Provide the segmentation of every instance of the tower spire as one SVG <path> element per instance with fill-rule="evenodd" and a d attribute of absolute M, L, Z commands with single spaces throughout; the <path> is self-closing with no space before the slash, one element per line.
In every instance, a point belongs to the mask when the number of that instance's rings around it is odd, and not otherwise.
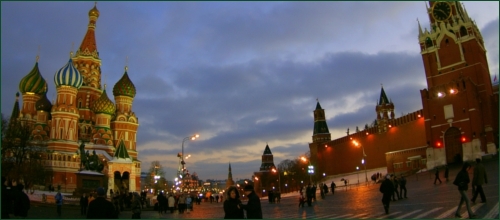
<path fill-rule="evenodd" d="M 423 36 L 423 32 L 419 21 L 417 17 L 418 28 L 419 30 L 419 35 L 418 36 L 419 38 Z"/>

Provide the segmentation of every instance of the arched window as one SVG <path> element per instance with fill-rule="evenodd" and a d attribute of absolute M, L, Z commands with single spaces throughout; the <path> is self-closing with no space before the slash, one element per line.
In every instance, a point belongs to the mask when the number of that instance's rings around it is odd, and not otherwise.
<path fill-rule="evenodd" d="M 425 41 L 426 47 L 432 47 L 433 45 L 432 41 L 428 36 Z"/>
<path fill-rule="evenodd" d="M 463 26 L 461 26 L 460 31 L 461 38 L 462 37 L 469 35 L 468 34 L 468 33 L 465 27 Z"/>

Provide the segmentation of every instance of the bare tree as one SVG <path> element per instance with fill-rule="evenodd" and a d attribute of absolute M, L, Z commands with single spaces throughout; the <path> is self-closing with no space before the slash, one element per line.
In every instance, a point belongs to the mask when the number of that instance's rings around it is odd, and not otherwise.
<path fill-rule="evenodd" d="M 4 119 L 2 114 L 2 144 L 1 148 L 2 156 L 2 174 L 7 176 L 12 179 L 22 181 L 27 189 L 31 188 L 35 184 L 45 184 L 45 176 L 50 176 L 51 170 L 46 169 L 42 161 L 48 152 L 46 141 L 32 140 L 32 127 L 28 124 L 22 123 L 18 120 L 12 119 L 8 122 Z"/>

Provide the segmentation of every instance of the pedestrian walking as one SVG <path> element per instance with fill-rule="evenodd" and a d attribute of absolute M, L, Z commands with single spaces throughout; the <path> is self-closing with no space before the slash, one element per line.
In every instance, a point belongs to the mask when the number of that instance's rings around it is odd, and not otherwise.
<path fill-rule="evenodd" d="M 87 216 L 86 215 L 86 213 L 88 205 L 88 196 L 85 194 L 87 193 L 83 193 L 81 197 L 80 196 L 80 201 L 81 215 Z"/>
<path fill-rule="evenodd" d="M 323 190 L 326 195 L 328 192 L 328 187 L 326 183 L 323 183 Z"/>
<path fill-rule="evenodd" d="M 444 177 L 446 180 L 447 183 L 449 181 L 448 176 L 449 178 L 449 169 L 447 165 L 445 165 L 445 168 Z"/>
<path fill-rule="evenodd" d="M 243 209 L 241 205 L 242 203 L 240 199 L 240 196 L 236 187 L 232 186 L 227 190 L 226 200 L 225 200 L 223 205 L 224 211 L 225 214 L 224 219 L 244 219 L 244 213 Z"/>
<path fill-rule="evenodd" d="M 137 192 L 133 192 L 133 196 L 131 205 L 132 209 L 132 219 L 140 219 L 141 217 L 141 212 L 142 208 L 141 203 L 141 197 Z"/>
<path fill-rule="evenodd" d="M 55 196 L 55 200 L 57 209 L 57 213 L 60 218 L 62 210 L 63 197 L 60 192 L 60 190 L 58 190 L 57 194 Z"/>
<path fill-rule="evenodd" d="M 317 188 L 315 183 L 312 187 L 311 192 L 312 190 L 312 198 L 315 202 L 316 200 L 316 194 Z"/>
<path fill-rule="evenodd" d="M 469 201 L 467 197 L 466 191 L 468 190 L 468 185 L 470 181 L 470 179 L 468 173 L 468 169 L 470 168 L 470 164 L 466 162 L 465 162 L 462 167 L 460 171 L 457 175 L 453 183 L 453 184 L 458 186 L 458 189 L 461 196 L 460 202 L 458 206 L 456 211 L 455 216 L 461 218 L 460 211 L 461 207 L 464 202 L 466 203 L 467 210 L 470 218 L 473 218 L 477 216 L 472 212 Z"/>
<path fill-rule="evenodd" d="M 219 201 L 219 195 L 216 195 L 215 197 L 217 204 Z"/>
<path fill-rule="evenodd" d="M 269 190 L 268 197 L 269 204 L 270 203 L 274 203 L 274 195 L 273 190 Z"/>
<path fill-rule="evenodd" d="M 399 194 L 398 189 L 399 183 L 397 177 L 395 175 L 391 175 L 392 179 L 393 186 L 394 188 L 394 192 L 392 197 L 393 201 L 400 200 L 401 198 Z M 394 198 L 397 197 L 397 199 Z"/>
<path fill-rule="evenodd" d="M 323 200 L 325 198 L 325 194 L 322 186 L 324 185 L 321 183 L 320 184 L 320 195 Z"/>
<path fill-rule="evenodd" d="M 96 198 L 90 202 L 87 212 L 87 219 L 111 219 L 118 218 L 113 204 L 105 198 L 106 191 L 101 187 L 100 187 L 95 191 L 97 191 L 96 196 Z"/>
<path fill-rule="evenodd" d="M 306 195 L 305 197 L 305 192 L 303 192 L 303 188 L 301 188 L 299 192 L 299 207 L 304 207 L 304 206 L 306 199 L 305 200 Z"/>
<path fill-rule="evenodd" d="M 332 180 L 331 185 L 332 196 L 334 194 L 336 186 L 336 185 Z"/>
<path fill-rule="evenodd" d="M 247 204 L 242 204 L 241 206 L 246 212 L 247 219 L 261 219 L 263 218 L 261 205 L 260 200 L 260 199 L 256 194 L 252 185 L 246 185 L 244 188 L 244 194 L 247 196 L 248 200 Z"/>
<path fill-rule="evenodd" d="M 168 199 L 168 206 L 170 210 L 170 213 L 173 213 L 174 212 L 175 204 L 175 199 L 172 194 L 171 194 Z"/>
<path fill-rule="evenodd" d="M 404 176 L 402 175 L 401 175 L 399 183 L 400 187 L 400 198 L 403 198 L 403 190 L 404 192 L 404 198 L 407 198 L 406 180 Z"/>
<path fill-rule="evenodd" d="M 167 202 L 161 191 L 157 196 L 157 198 L 156 198 L 158 202 L 158 213 L 161 214 L 162 214 L 166 202 Z M 166 209 L 165 212 L 166 214 Z"/>
<path fill-rule="evenodd" d="M 7 179 L 7 177 L 2 176 L 1 200 L 1 219 L 9 219 L 11 215 L 8 215 L 12 212 L 13 198 L 13 190 L 11 185 L 11 181 Z"/>
<path fill-rule="evenodd" d="M 442 181 L 440 180 L 439 173 L 439 169 L 437 166 L 435 169 L 435 177 L 434 184 L 436 184 L 436 181 L 439 181 L 441 185 Z"/>
<path fill-rule="evenodd" d="M 184 195 L 185 194 L 181 194 L 179 197 L 178 202 L 178 206 L 179 212 L 180 214 L 184 213 L 186 201 L 186 199 Z M 218 197 L 219 196 L 215 197 L 218 198 Z"/>
<path fill-rule="evenodd" d="M 186 211 L 189 215 L 191 209 L 192 201 L 191 197 L 188 195 L 186 197 Z"/>
<path fill-rule="evenodd" d="M 30 208 L 30 201 L 28 196 L 23 192 L 24 186 L 23 184 L 17 184 L 14 196 L 14 216 L 17 218 L 26 218 L 28 214 L 28 212 Z"/>
<path fill-rule="evenodd" d="M 474 204 L 478 195 L 479 194 L 481 198 L 481 203 L 485 203 L 486 202 L 486 198 L 482 187 L 483 184 L 487 184 L 488 180 L 487 179 L 487 175 L 485 169 L 485 168 L 481 162 L 481 159 L 477 158 L 476 161 L 476 165 L 474 168 L 474 172 L 473 176 L 472 185 L 475 186 L 475 191 L 473 192 L 473 196 L 471 200 Z"/>
<path fill-rule="evenodd" d="M 306 197 L 308 206 L 311 207 L 313 197 L 312 193 L 313 194 L 311 185 L 309 183 L 306 189 Z"/>
<path fill-rule="evenodd" d="M 391 175 L 389 174 L 388 174 L 385 179 L 382 183 L 379 190 L 383 195 L 382 201 L 384 208 L 386 214 L 389 214 L 389 209 L 391 198 L 392 195 L 393 197 L 394 189 L 391 179 Z"/>

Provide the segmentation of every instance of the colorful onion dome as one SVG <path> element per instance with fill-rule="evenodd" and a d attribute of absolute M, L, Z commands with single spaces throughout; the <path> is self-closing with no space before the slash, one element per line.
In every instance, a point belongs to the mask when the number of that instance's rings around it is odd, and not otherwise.
<path fill-rule="evenodd" d="M 97 113 L 102 113 L 110 115 L 112 115 L 114 114 L 116 109 L 115 105 L 108 97 L 106 91 L 106 89 L 104 89 L 102 94 L 101 94 L 100 98 L 95 101 L 91 109 L 94 113 L 99 114 Z"/>
<path fill-rule="evenodd" d="M 63 85 L 70 86 L 74 87 L 78 89 L 82 86 L 83 82 L 83 78 L 77 69 L 74 67 L 72 59 L 70 58 L 68 62 L 68 63 L 55 73 L 54 80 L 56 87 L 63 86 Z"/>
<path fill-rule="evenodd" d="M 88 17 L 94 16 L 98 18 L 99 16 L 99 12 L 96 7 L 96 1 L 94 7 L 90 10 L 88 15 L 90 16 Z"/>
<path fill-rule="evenodd" d="M 48 99 L 45 92 L 41 98 L 36 102 L 35 106 L 37 111 L 41 111 L 41 110 L 46 112 L 50 112 L 52 107 L 52 105 L 50 101 Z"/>
<path fill-rule="evenodd" d="M 38 59 L 39 57 L 37 55 L 36 63 L 35 65 L 29 74 L 24 77 L 20 82 L 19 86 L 19 90 L 24 94 L 24 93 L 28 93 L 43 94 L 44 90 L 47 85 L 46 81 L 45 80 L 42 76 L 39 70 L 38 65 Z"/>
<path fill-rule="evenodd" d="M 128 76 L 127 72 L 128 68 L 129 67 L 125 67 L 125 72 L 121 79 L 114 85 L 113 90 L 113 95 L 116 96 L 128 96 L 134 98 L 136 94 L 136 89 L 134 85 Z"/>

